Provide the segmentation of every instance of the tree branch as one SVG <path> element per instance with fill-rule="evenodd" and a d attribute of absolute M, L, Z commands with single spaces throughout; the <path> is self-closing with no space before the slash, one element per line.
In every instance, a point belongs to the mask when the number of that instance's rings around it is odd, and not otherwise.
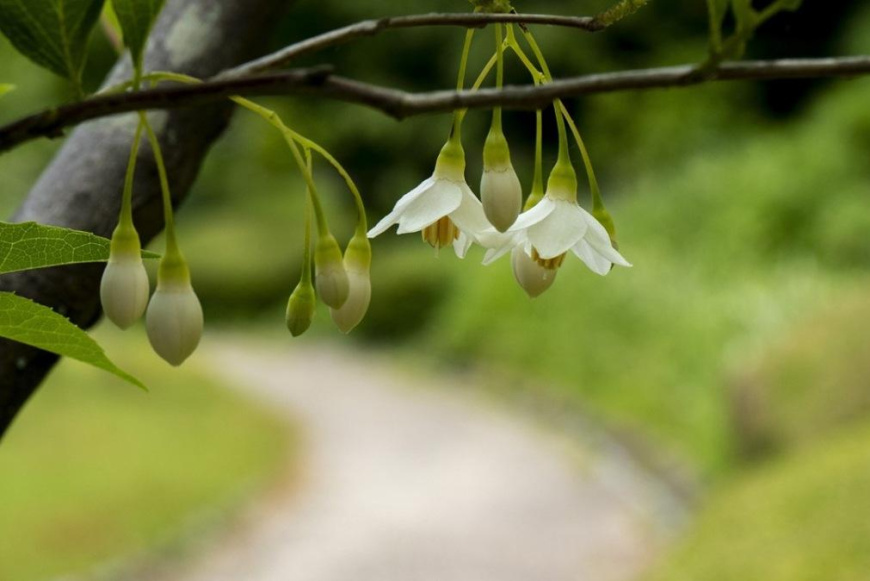
<path fill-rule="evenodd" d="M 397 119 L 423 114 L 451 111 L 466 108 L 542 108 L 559 99 L 599 93 L 691 86 L 713 81 L 764 80 L 833 77 L 851 77 L 870 74 L 870 56 L 818 59 L 798 59 L 725 63 L 707 74 L 699 75 L 696 65 L 689 65 L 588 75 L 560 80 L 541 86 L 508 86 L 501 90 L 489 89 L 474 91 L 440 91 L 418 94 L 378 86 L 332 75 L 329 68 L 323 67 L 235 78 L 219 78 L 196 85 L 164 87 L 145 91 L 99 96 L 32 115 L 0 128 L 0 153 L 41 136 L 58 137 L 65 128 L 90 120 L 137 110 L 182 108 L 225 99 L 231 96 L 306 95 L 353 103 L 378 110 Z"/>
<path fill-rule="evenodd" d="M 359 38 L 374 36 L 388 29 L 395 29 L 440 26 L 461 26 L 473 28 L 483 27 L 491 23 L 540 24 L 573 28 L 595 33 L 608 27 L 596 17 L 578 17 L 530 14 L 486 14 L 480 13 L 454 14 L 448 13 L 391 17 L 363 21 L 324 33 L 296 43 L 274 53 L 232 69 L 220 75 L 222 77 L 236 77 L 259 73 L 283 67 L 299 57 L 346 43 Z"/>

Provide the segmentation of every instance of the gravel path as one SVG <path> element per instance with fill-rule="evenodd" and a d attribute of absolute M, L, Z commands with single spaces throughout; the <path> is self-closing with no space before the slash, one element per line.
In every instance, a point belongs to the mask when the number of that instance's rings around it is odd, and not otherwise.
<path fill-rule="evenodd" d="M 302 480 L 252 506 L 235 529 L 221 536 L 165 581 L 609 581 L 633 579 L 646 566 L 660 543 L 660 530 L 652 524 L 660 504 L 649 478 L 597 442 L 584 448 L 513 415 L 466 389 L 427 389 L 433 378 L 403 375 L 379 359 L 322 347 L 294 345 L 285 351 L 231 347 L 226 343 L 210 350 L 220 376 L 303 424 L 305 457 Z"/>

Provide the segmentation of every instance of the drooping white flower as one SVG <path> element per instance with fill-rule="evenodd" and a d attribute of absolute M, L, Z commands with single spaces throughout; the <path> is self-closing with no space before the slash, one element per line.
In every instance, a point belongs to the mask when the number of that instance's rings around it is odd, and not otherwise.
<path fill-rule="evenodd" d="M 349 279 L 349 293 L 347 299 L 340 309 L 330 309 L 331 317 L 339 329 L 346 334 L 355 328 L 363 319 L 369 307 L 371 298 L 371 280 L 370 276 L 371 250 L 368 240 L 363 237 L 354 236 L 346 250 L 343 263 Z"/>
<path fill-rule="evenodd" d="M 490 247 L 483 262 L 487 265 L 506 253 L 518 248 L 543 268 L 554 270 L 560 267 L 567 252 L 571 251 L 594 272 L 602 276 L 609 273 L 613 265 L 631 267 L 630 263 L 615 249 L 605 228 L 597 219 L 576 203 L 576 180 L 571 168 L 556 167 L 548 184 L 547 193 L 535 206 L 520 215 L 508 232 L 500 236 L 492 231 L 479 237 L 482 244 Z"/>
<path fill-rule="evenodd" d="M 191 285 L 189 272 L 183 259 L 171 260 L 175 257 L 164 256 L 158 275 L 157 288 L 149 303 L 146 315 L 146 326 L 148 338 L 155 352 L 174 367 L 182 364 L 195 350 L 201 339 L 204 322 L 203 313 L 200 302 Z"/>
<path fill-rule="evenodd" d="M 492 129 L 486 140 L 483 157 L 484 163 L 480 191 L 483 208 L 488 221 L 500 232 L 505 232 L 513 225 L 519 214 L 522 207 L 522 186 L 511 162 L 508 144 L 501 130 Z"/>
<path fill-rule="evenodd" d="M 119 225 L 113 233 L 110 257 L 101 279 L 100 294 L 102 307 L 107 317 L 116 325 L 122 329 L 127 329 L 143 315 L 147 306 L 150 292 L 148 276 L 141 257 L 141 247 L 138 235 L 132 225 Z"/>
<path fill-rule="evenodd" d="M 315 250 L 315 283 L 317 294 L 323 303 L 332 308 L 339 308 L 346 302 L 349 292 L 349 279 L 343 264 L 341 250 L 335 238 L 330 233 L 323 233 L 319 238 Z"/>
<path fill-rule="evenodd" d="M 401 198 L 390 213 L 368 232 L 369 239 L 377 236 L 394 225 L 398 225 L 397 234 L 421 231 L 424 240 L 434 247 L 439 248 L 452 244 L 458 257 L 464 257 L 468 249 L 479 233 L 490 227 L 480 202 L 472 192 L 465 180 L 465 154 L 460 144 L 451 141 L 446 144 L 439 155 L 433 175 Z"/>
<path fill-rule="evenodd" d="M 558 272 L 558 268 L 548 268 L 540 264 L 519 247 L 514 247 L 512 251 L 512 269 L 518 284 L 523 288 L 530 298 L 535 298 L 551 287 Z"/>

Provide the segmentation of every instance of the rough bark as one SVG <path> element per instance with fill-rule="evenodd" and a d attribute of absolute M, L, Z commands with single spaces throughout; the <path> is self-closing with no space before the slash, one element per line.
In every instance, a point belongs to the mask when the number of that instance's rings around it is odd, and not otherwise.
<path fill-rule="evenodd" d="M 34 221 L 93 232 L 109 237 L 117 221 L 124 175 L 136 121 L 135 114 L 102 120 L 79 128 L 70 136 L 14 216 L 13 221 Z M 169 0 L 152 34 L 146 56 L 146 70 L 173 70 L 205 79 L 259 55 L 267 48 L 265 44 L 281 11 L 291 3 L 286 0 Z M 222 105 L 151 114 L 164 151 L 176 206 L 185 198 L 211 145 L 226 127 L 232 108 Z M 11 291 L 51 307 L 85 329 L 100 319 L 99 286 L 103 265 L 93 264 L 24 272 L 0 277 L 0 290 Z M 13 342 L 0 340 L 0 438 L 58 360 L 55 355 Z M 134 218 L 144 244 L 164 228 L 159 183 L 150 148 L 143 146 L 138 162 L 134 193 Z M 107 86 L 127 79 L 132 75 L 128 58 L 118 62 L 106 81 Z"/>

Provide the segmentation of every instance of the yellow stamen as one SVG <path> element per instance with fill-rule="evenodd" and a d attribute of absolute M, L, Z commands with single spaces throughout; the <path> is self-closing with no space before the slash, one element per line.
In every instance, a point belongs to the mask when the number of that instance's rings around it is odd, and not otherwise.
<path fill-rule="evenodd" d="M 434 248 L 439 249 L 450 244 L 459 237 L 459 230 L 449 217 L 445 216 L 434 223 L 424 228 L 421 233 L 423 240 L 429 244 Z"/>
<path fill-rule="evenodd" d="M 555 270 L 561 267 L 566 255 L 565 253 L 562 254 L 553 258 L 545 259 L 540 256 L 537 250 L 533 246 L 531 257 L 537 264 L 546 269 L 551 270 Z"/>

